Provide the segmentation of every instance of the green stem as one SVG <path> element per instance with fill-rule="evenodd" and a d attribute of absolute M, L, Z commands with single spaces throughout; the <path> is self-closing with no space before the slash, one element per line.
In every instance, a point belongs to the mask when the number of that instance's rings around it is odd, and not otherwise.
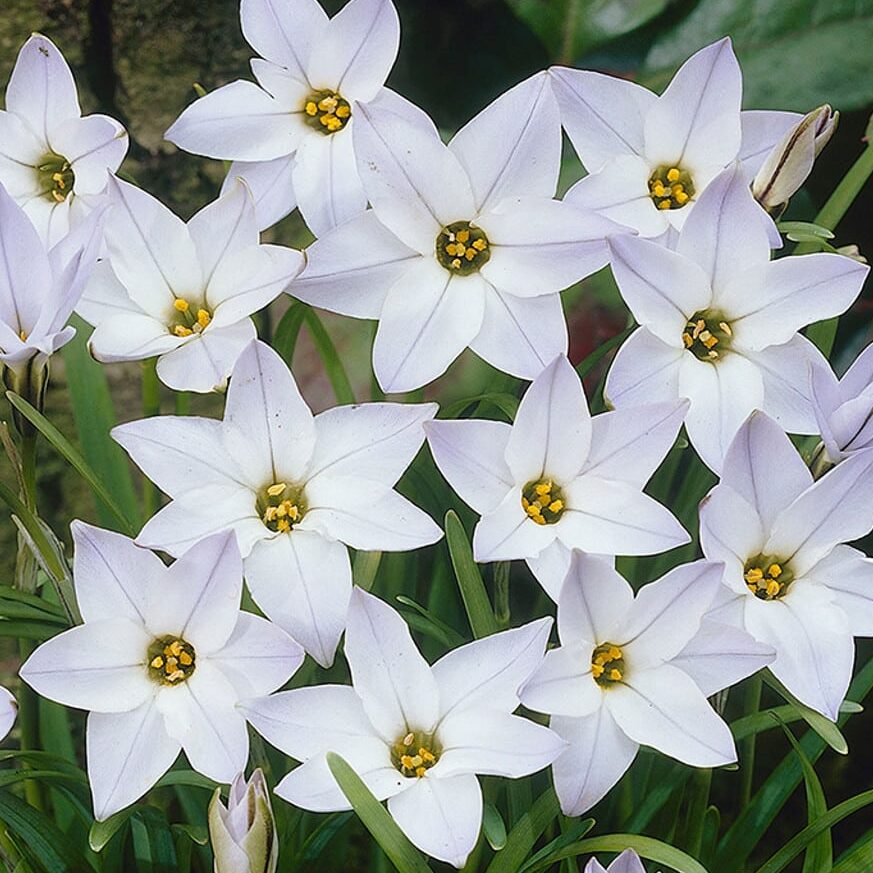
<path fill-rule="evenodd" d="M 494 597 L 494 611 L 496 620 L 500 629 L 504 630 L 509 627 L 511 618 L 509 594 L 509 585 L 511 564 L 507 560 L 495 564 L 493 569 L 495 590 Z"/>
<path fill-rule="evenodd" d="M 686 851 L 695 858 L 700 857 L 703 840 L 705 817 L 709 802 L 712 774 L 712 769 L 700 769 L 695 772 L 691 781 L 689 795 L 689 808 L 687 821 L 686 844 Z"/>
<path fill-rule="evenodd" d="M 182 416 L 189 415 L 190 411 L 190 394 L 186 392 L 177 392 L 175 395 L 175 399 L 174 410 L 176 415 Z"/>
<path fill-rule="evenodd" d="M 151 359 L 143 362 L 142 371 L 142 409 L 144 418 L 160 415 L 160 384 L 156 371 L 156 359 Z M 148 479 L 144 479 L 143 486 L 143 505 L 145 517 L 149 518 L 154 514 L 158 506 L 159 492 L 155 485 Z"/>
<path fill-rule="evenodd" d="M 871 141 L 837 186 L 816 217 L 814 223 L 829 229 L 834 230 L 873 173 L 873 141 Z M 834 318 L 813 324 L 806 331 L 807 338 L 814 342 L 826 357 L 830 355 L 836 335 L 839 318 Z M 793 254 L 803 254 L 818 251 L 820 247 L 817 242 L 807 242 L 797 245 Z"/>
<path fill-rule="evenodd" d="M 740 809 L 745 809 L 748 805 L 751 798 L 754 780 L 754 771 L 756 747 L 756 733 L 753 733 L 742 742 L 740 750 L 741 772 L 740 801 Z M 745 716 L 755 715 L 760 710 L 763 682 L 760 672 L 749 679 L 745 689 L 744 706 Z"/>

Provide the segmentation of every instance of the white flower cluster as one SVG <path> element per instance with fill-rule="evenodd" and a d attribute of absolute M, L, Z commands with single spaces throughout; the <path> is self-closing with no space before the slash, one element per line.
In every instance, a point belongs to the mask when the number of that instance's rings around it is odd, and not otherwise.
<path fill-rule="evenodd" d="M 832 252 L 771 259 L 780 232 L 751 189 L 766 170 L 812 122 L 790 112 L 741 112 L 742 75 L 727 38 L 691 56 L 660 96 L 625 80 L 561 67 L 540 73 L 506 91 L 444 144 L 428 115 L 383 85 L 399 51 L 399 21 L 391 0 L 352 0 L 330 20 L 315 0 L 241 0 L 241 18 L 257 82 L 235 81 L 193 102 L 166 134 L 182 150 L 232 161 L 221 196 L 184 223 L 148 193 L 115 177 L 128 143 L 122 127 L 104 116 L 81 116 L 71 72 L 51 41 L 36 34 L 21 48 L 0 120 L 0 359 L 19 381 L 72 337 L 72 309 L 95 326 L 90 351 L 103 362 L 158 358 L 157 374 L 173 390 L 226 391 L 224 417 L 159 416 L 120 425 L 112 435 L 169 500 L 134 540 L 76 521 L 74 581 L 83 622 L 42 644 L 20 669 L 23 680 L 48 699 L 88 710 L 87 765 L 98 820 L 141 798 L 184 751 L 192 767 L 218 782 L 231 783 L 249 762 L 248 725 L 301 764 L 277 785 L 279 797 L 314 812 L 349 808 L 325 755 L 342 754 L 420 850 L 461 868 L 476 843 L 484 811 L 478 775 L 518 778 L 550 766 L 563 813 L 579 816 L 608 793 L 644 744 L 694 767 L 717 767 L 737 760 L 730 730 L 706 698 L 766 666 L 805 705 L 835 720 L 851 678 L 855 636 L 873 636 L 873 562 L 847 544 L 873 529 L 873 356 L 868 348 L 840 382 L 801 328 L 844 312 L 859 295 L 868 268 Z M 557 644 L 548 649 L 551 617 L 462 645 L 428 665 L 397 611 L 353 584 L 349 550 L 408 551 L 438 542 L 442 529 L 394 487 L 425 442 L 448 483 L 480 517 L 472 541 L 477 562 L 524 560 L 557 606 Z M 373 403 L 337 407 L 313 416 L 280 355 L 257 339 L 252 315 L 282 294 L 355 318 L 377 319 L 373 371 L 387 393 L 415 390 L 440 377 L 466 347 L 501 371 L 529 381 L 513 421 L 436 420 L 437 404 Z M 610 365 L 605 391 L 613 410 L 592 417 L 581 381 L 568 360 L 568 332 L 559 292 L 608 265 L 637 325 Z M 635 590 L 615 569 L 614 557 L 662 553 L 691 540 L 672 512 L 643 491 L 684 427 L 693 449 L 720 479 L 700 508 L 702 558 Z M 279 692 L 308 654 L 323 668 L 332 664 L 342 636 L 352 685 L 321 684 Z M 318 239 L 305 252 L 260 242 L 260 233 L 296 207 Z M 563 127 L 589 175 L 557 199 Z M 814 477 L 786 433 L 824 438 Z M 232 842 L 252 827 L 221 807 L 214 814 Z M 243 581 L 265 618 L 241 609 Z M 549 717 L 549 726 L 515 713 L 521 705 Z M 628 853 L 610 871 L 642 869 Z M 239 806 L 247 788 L 237 778 L 230 806 Z"/>

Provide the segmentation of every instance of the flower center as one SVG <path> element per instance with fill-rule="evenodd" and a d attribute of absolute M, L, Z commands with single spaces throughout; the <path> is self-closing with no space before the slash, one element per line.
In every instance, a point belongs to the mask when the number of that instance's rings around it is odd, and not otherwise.
<path fill-rule="evenodd" d="M 176 298 L 173 305 L 175 312 L 169 327 L 170 332 L 178 337 L 185 337 L 201 333 L 210 323 L 212 319 L 212 313 L 207 309 L 202 307 L 194 308 L 189 301 L 183 298 Z"/>
<path fill-rule="evenodd" d="M 685 348 L 701 360 L 708 361 L 714 361 L 730 348 L 730 342 L 732 335 L 732 329 L 721 313 L 706 311 L 695 313 L 687 322 L 682 338 Z"/>
<path fill-rule="evenodd" d="M 302 519 L 306 511 L 306 506 L 302 487 L 287 484 L 283 482 L 268 485 L 258 497 L 257 508 L 262 520 L 266 527 L 272 531 L 281 533 L 288 532 Z"/>
<path fill-rule="evenodd" d="M 339 94 L 330 89 L 315 91 L 306 98 L 303 109 L 304 119 L 307 125 L 327 135 L 341 130 L 348 122 L 351 116 L 351 108 L 349 103 Z"/>
<path fill-rule="evenodd" d="M 490 255 L 488 239 L 484 232 L 467 221 L 459 221 L 446 226 L 440 232 L 436 241 L 436 256 L 439 263 L 448 271 L 462 275 L 468 275 L 477 271 L 489 261 Z"/>
<path fill-rule="evenodd" d="M 769 601 L 781 598 L 786 592 L 794 576 L 781 559 L 760 555 L 746 562 L 744 573 L 744 579 L 748 588 L 757 598 Z"/>
<path fill-rule="evenodd" d="M 41 190 L 45 197 L 57 203 L 62 203 L 72 193 L 75 179 L 74 171 L 67 159 L 54 153 L 48 153 L 36 165 Z"/>
<path fill-rule="evenodd" d="M 596 647 L 593 651 L 591 665 L 593 677 L 596 683 L 602 687 L 607 688 L 623 680 L 625 666 L 621 648 L 611 643 L 606 643 Z"/>
<path fill-rule="evenodd" d="M 175 685 L 186 680 L 194 673 L 196 666 L 196 657 L 194 648 L 191 644 L 180 638 L 173 636 L 166 636 L 154 640 L 148 650 L 148 670 L 150 678 L 157 683 L 167 685 Z"/>
<path fill-rule="evenodd" d="M 395 742 L 391 751 L 391 761 L 404 777 L 422 778 L 428 769 L 434 766 L 439 759 L 440 751 L 432 736 L 419 732 L 411 731 Z"/>
<path fill-rule="evenodd" d="M 541 525 L 556 523 L 560 518 L 565 508 L 562 490 L 550 479 L 542 479 L 528 483 L 523 489 L 521 502 L 523 508 L 529 517 L 536 523 Z"/>
<path fill-rule="evenodd" d="M 662 165 L 655 170 L 649 180 L 650 197 L 659 210 L 669 210 L 683 208 L 694 195 L 695 190 L 691 176 L 687 171 L 679 167 Z"/>

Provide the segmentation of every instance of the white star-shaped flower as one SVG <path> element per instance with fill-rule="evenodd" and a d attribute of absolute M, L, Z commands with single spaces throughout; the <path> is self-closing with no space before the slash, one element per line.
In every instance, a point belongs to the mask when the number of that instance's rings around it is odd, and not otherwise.
<path fill-rule="evenodd" d="M 666 508 L 641 491 L 672 445 L 688 405 L 678 400 L 590 417 L 581 381 L 567 359 L 559 356 L 538 376 L 523 396 L 513 425 L 483 420 L 435 421 L 424 424 L 429 444 L 438 467 L 460 497 L 482 516 L 473 535 L 474 558 L 481 562 L 526 558 L 552 599 L 557 599 L 563 572 L 538 573 L 539 563 L 573 548 L 603 554 L 641 555 L 661 552 L 689 541 L 688 534 Z"/>
<path fill-rule="evenodd" d="M 20 51 L 6 89 L 5 111 L 0 111 L 0 182 L 29 215 L 47 245 L 54 245 L 93 208 L 106 186 L 109 175 L 118 169 L 128 149 L 128 136 L 122 125 L 106 115 L 91 115 L 82 117 L 75 82 L 66 61 L 52 41 L 40 34 L 33 34 Z"/>
<path fill-rule="evenodd" d="M 244 177 L 255 195 L 259 226 L 266 229 L 298 206 L 309 228 L 318 236 L 366 209 L 366 198 L 358 176 L 352 134 L 361 102 L 385 106 L 422 124 L 430 123 L 419 109 L 383 85 L 397 57 L 400 29 L 398 15 L 390 0 L 351 0 L 330 20 L 316 0 L 242 0 L 240 11 L 243 35 L 261 57 L 251 60 L 252 71 L 259 84 L 238 80 L 222 87 L 189 106 L 166 133 L 166 138 L 188 152 L 234 161 L 227 178 Z"/>
<path fill-rule="evenodd" d="M 18 708 L 15 697 L 4 687 L 0 686 L 0 740 L 6 737 L 14 725 L 17 716 Z"/>
<path fill-rule="evenodd" d="M 287 634 L 263 618 L 241 611 L 242 563 L 231 533 L 207 538 L 168 567 L 153 553 L 139 547 L 122 535 L 73 522 L 75 594 L 85 623 L 62 633 L 39 646 L 22 667 L 19 675 L 40 695 L 65 705 L 89 710 L 86 739 L 87 763 L 96 819 L 103 820 L 142 797 L 169 768 L 183 749 L 192 768 L 219 782 L 229 783 L 246 765 L 250 746 L 244 716 L 235 708 L 240 700 L 268 694 L 284 684 L 303 661 L 303 650 Z"/>
<path fill-rule="evenodd" d="M 661 97 L 629 81 L 593 72 L 554 66 L 550 71 L 564 126 L 581 161 L 590 174 L 568 191 L 566 198 L 637 230 L 644 237 L 662 237 L 670 228 L 680 229 L 696 201 L 714 177 L 739 159 L 748 184 L 772 149 L 802 116 L 791 112 L 753 111 L 741 112 L 742 74 L 728 37 L 698 51 L 682 65 Z M 762 209 L 758 209 L 752 217 L 778 242 L 778 231 Z"/>
<path fill-rule="evenodd" d="M 373 367 L 383 391 L 411 391 L 439 377 L 467 346 L 492 365 L 515 376 L 532 380 L 556 355 L 567 352 L 567 328 L 558 292 L 606 265 L 608 254 L 603 238 L 623 228 L 591 212 L 554 200 L 560 164 L 561 136 L 557 107 L 544 72 L 510 89 L 469 122 L 445 146 L 434 129 L 420 126 L 381 106 L 359 107 L 354 135 L 361 178 L 373 208 L 321 238 L 307 249 L 307 267 L 288 292 L 310 304 L 354 317 L 380 320 L 373 349 Z"/>
<path fill-rule="evenodd" d="M 772 649 L 758 645 L 747 633 L 703 619 L 717 593 L 724 567 L 704 561 L 679 566 L 655 582 L 643 586 L 638 595 L 605 559 L 575 552 L 558 601 L 557 620 L 561 647 L 548 651 L 543 662 L 521 689 L 520 696 L 525 707 L 551 715 L 550 727 L 570 744 L 552 766 L 554 784 L 564 814 L 581 815 L 606 795 L 633 762 L 640 745 L 648 745 L 692 767 L 716 767 L 737 760 L 730 730 L 705 699 L 772 661 Z"/>
<path fill-rule="evenodd" d="M 278 354 L 261 342 L 253 342 L 237 361 L 230 383 L 223 422 L 199 417 L 159 416 L 119 426 L 111 432 L 145 474 L 173 499 L 144 526 L 136 542 L 177 555 L 199 539 L 216 531 L 234 529 L 245 563 L 246 582 L 256 603 L 271 619 L 290 633 L 321 665 L 330 665 L 343 629 L 352 585 L 348 548 L 405 552 L 437 541 L 443 533 L 432 519 L 392 489 L 425 440 L 421 423 L 433 417 L 437 405 L 380 403 L 336 407 L 313 417 L 287 367 Z"/>
<path fill-rule="evenodd" d="M 724 562 L 724 592 L 714 617 L 745 628 L 756 639 L 773 647 L 778 655 L 769 668 L 796 698 L 835 721 L 853 673 L 854 636 L 873 636 L 873 562 L 861 552 L 844 544 L 868 533 L 873 527 L 873 451 L 865 450 L 852 455 L 816 482 L 782 428 L 758 411 L 739 430 L 725 458 L 721 481 L 702 502 L 700 514 L 701 546 L 708 559 Z"/>
<path fill-rule="evenodd" d="M 676 252 L 647 240 L 626 236 L 611 238 L 612 268 L 620 291 L 640 326 L 620 348 L 608 374 L 605 394 L 618 409 L 687 396 L 691 403 L 685 422 L 690 440 L 705 463 L 717 473 L 731 439 L 752 409 L 763 409 L 791 433 L 816 433 L 817 427 L 810 399 L 809 366 L 827 366 L 819 350 L 799 333 L 802 326 L 843 313 L 859 294 L 869 268 L 847 257 L 825 253 L 786 257 L 771 262 L 767 234 L 755 217 L 759 210 L 737 165 L 721 174 L 704 192 L 679 235 Z"/>
<path fill-rule="evenodd" d="M 623 852 L 605 869 L 596 858 L 591 858 L 584 869 L 583 873 L 646 873 L 645 869 L 637 853 L 630 849 L 628 849 Z"/>
<path fill-rule="evenodd" d="M 109 258 L 98 265 L 76 311 L 96 328 L 89 343 L 93 355 L 103 363 L 158 357 L 157 373 L 162 382 L 175 390 L 203 392 L 222 390 L 240 353 L 257 335 L 251 316 L 278 296 L 304 266 L 300 251 L 277 245 L 261 245 L 250 192 L 239 180 L 217 200 L 203 208 L 186 224 L 151 195 L 131 184 L 112 178 L 109 188 L 110 209 L 106 223 L 105 240 Z"/>
<path fill-rule="evenodd" d="M 269 742 L 303 763 L 280 782 L 275 793 L 299 807 L 321 812 L 349 809 L 349 804 L 327 767 L 326 752 L 341 754 L 380 800 L 387 799 L 389 812 L 410 840 L 426 854 L 461 868 L 479 837 L 482 819 L 482 795 L 476 774 L 518 778 L 545 768 L 565 747 L 553 731 L 512 714 L 519 704 L 517 690 L 542 659 L 552 619 L 544 619 L 458 647 L 430 666 L 420 654 L 403 619 L 391 607 L 360 589 L 354 589 L 344 649 L 351 671 L 353 686 L 325 685 L 282 692 L 245 705 L 246 718 Z"/>
<path fill-rule="evenodd" d="M 873 446 L 873 344 L 863 351 L 839 380 L 826 363 L 811 370 L 811 380 L 813 408 L 827 458 L 832 463 L 837 463 L 856 452 Z"/>

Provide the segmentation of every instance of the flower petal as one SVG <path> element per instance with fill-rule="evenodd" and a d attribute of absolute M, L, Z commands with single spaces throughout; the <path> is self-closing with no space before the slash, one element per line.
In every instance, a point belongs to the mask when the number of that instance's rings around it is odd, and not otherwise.
<path fill-rule="evenodd" d="M 5 688 L 0 687 L 0 739 L 5 738 L 12 728 L 16 719 L 18 710 L 18 706 L 14 696 Z"/>
<path fill-rule="evenodd" d="M 742 142 L 737 159 L 741 162 L 743 171 L 747 179 L 751 179 L 764 162 L 771 150 L 781 142 L 783 138 L 803 117 L 800 113 L 779 111 L 755 110 L 741 111 Z"/>
<path fill-rule="evenodd" d="M 311 45 L 321 38 L 328 19 L 320 4 L 314 0 L 241 0 L 240 15 L 243 34 L 247 42 L 264 58 L 288 69 L 290 74 L 302 81 L 306 80 L 305 71 Z"/>
<path fill-rule="evenodd" d="M 558 539 L 534 557 L 527 557 L 525 561 L 529 569 L 546 593 L 553 601 L 557 601 L 569 570 L 571 553 Z"/>
<path fill-rule="evenodd" d="M 714 487 L 700 503 L 700 540 L 704 555 L 708 560 L 725 562 L 729 576 L 732 571 L 739 570 L 741 575 L 746 561 L 762 552 L 767 535 L 757 509 L 726 484 Z M 736 592 L 745 594 L 745 590 L 739 588 Z"/>
<path fill-rule="evenodd" d="M 475 846 L 482 823 L 482 793 L 477 779 L 472 773 L 443 779 L 421 778 L 410 788 L 390 798 L 388 804 L 389 811 L 401 829 L 415 846 L 425 853 L 460 869 Z"/>
<path fill-rule="evenodd" d="M 346 546 L 312 531 L 295 529 L 291 533 L 258 542 L 245 562 L 246 581 L 253 598 L 261 610 L 274 622 L 293 637 L 320 665 L 327 667 L 332 663 L 340 637 L 344 629 L 352 585 L 351 568 Z"/>
<path fill-rule="evenodd" d="M 96 359 L 104 363 L 147 359 L 167 354 L 183 346 L 186 341 L 170 333 L 165 323 L 143 312 L 121 312 L 121 305 L 113 310 L 94 310 L 92 303 L 88 313 L 100 321 L 89 339 L 89 350 Z M 131 306 L 138 305 L 131 302 Z"/>
<path fill-rule="evenodd" d="M 546 72 L 539 72 L 504 92 L 456 133 L 448 145 L 467 171 L 473 188 L 477 209 L 483 211 L 496 207 L 505 197 L 554 197 L 557 186 L 561 153 L 561 132 L 558 108 Z"/>
<path fill-rule="evenodd" d="M 541 525 L 534 523 L 522 507 L 520 486 L 510 491 L 496 508 L 483 514 L 474 531 L 472 543 L 474 559 L 479 563 L 534 557 L 556 540 L 555 525 Z"/>
<path fill-rule="evenodd" d="M 84 118 L 71 118 L 55 127 L 51 139 L 53 151 L 64 156 L 71 164 L 75 179 L 74 190 L 76 195 L 99 194 L 105 189 L 109 174 L 115 172 L 123 161 L 128 148 L 128 136 L 123 126 L 113 119 L 102 115 L 91 115 Z"/>
<path fill-rule="evenodd" d="M 596 711 L 602 704 L 603 692 L 592 676 L 591 663 L 593 646 L 583 642 L 579 644 L 575 643 L 548 650 L 541 664 L 521 689 L 521 700 L 526 708 L 543 713 L 572 717 L 584 717 Z"/>
<path fill-rule="evenodd" d="M 679 372 L 685 356 L 684 350 L 665 343 L 643 326 L 634 331 L 619 349 L 607 375 L 604 395 L 612 405 L 621 408 L 633 408 L 650 403 L 675 401 L 679 396 Z"/>
<path fill-rule="evenodd" d="M 228 171 L 221 189 L 222 196 L 241 178 L 248 187 L 254 200 L 257 226 L 259 230 L 264 230 L 274 225 L 292 211 L 297 203 L 292 180 L 294 156 L 286 155 L 267 161 L 234 161 Z"/>
<path fill-rule="evenodd" d="M 151 698 L 128 712 L 118 713 L 91 712 L 87 722 L 86 745 L 88 777 L 92 793 L 95 819 L 103 821 L 137 800 L 150 789 L 170 767 L 178 756 L 181 745 L 167 734 L 161 713 L 157 709 L 155 699 Z"/>
<path fill-rule="evenodd" d="M 848 618 L 850 630 L 853 636 L 873 636 L 873 559 L 867 557 L 863 552 L 846 545 L 837 545 L 826 557 L 807 572 L 806 577 L 814 582 L 826 585 L 833 595 L 833 602 L 843 610 Z"/>

